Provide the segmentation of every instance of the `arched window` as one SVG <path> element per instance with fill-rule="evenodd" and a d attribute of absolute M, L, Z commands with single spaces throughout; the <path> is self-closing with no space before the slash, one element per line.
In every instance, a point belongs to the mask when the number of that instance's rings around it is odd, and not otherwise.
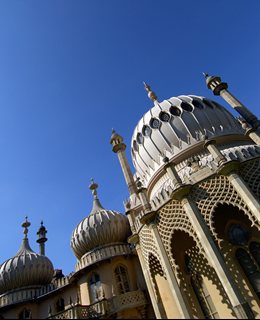
<path fill-rule="evenodd" d="M 121 266 L 116 267 L 115 272 L 115 276 L 117 288 L 118 294 L 122 294 L 130 291 L 129 284 L 127 269 L 123 266 L 119 265 Z"/>
<path fill-rule="evenodd" d="M 31 311 L 27 309 L 23 309 L 19 314 L 18 318 L 21 319 L 32 319 L 32 315 Z"/>
<path fill-rule="evenodd" d="M 247 251 L 241 248 L 240 248 L 236 250 L 236 257 L 244 272 L 252 286 L 259 298 L 260 298 L 260 272 L 259 272 L 255 263 Z"/>
<path fill-rule="evenodd" d="M 249 246 L 250 252 L 257 263 L 259 268 L 260 266 L 260 243 L 256 242 L 252 242 L 251 244 L 250 242 L 250 248 Z"/>
<path fill-rule="evenodd" d="M 63 298 L 59 298 L 56 303 L 56 312 L 60 312 L 64 310 L 65 309 L 65 305 L 64 300 Z"/>
<path fill-rule="evenodd" d="M 99 300 L 101 297 L 102 299 L 102 287 L 100 279 L 100 277 L 97 273 L 93 273 L 90 278 L 89 282 L 90 290 L 91 301 L 92 303 Z"/>

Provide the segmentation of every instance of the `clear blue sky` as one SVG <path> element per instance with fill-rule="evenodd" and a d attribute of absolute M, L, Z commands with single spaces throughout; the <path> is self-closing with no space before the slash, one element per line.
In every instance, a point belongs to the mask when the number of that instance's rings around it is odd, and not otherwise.
<path fill-rule="evenodd" d="M 205 85 L 202 72 L 219 75 L 229 84 L 230 91 L 259 116 L 260 30 L 260 0 L 243 1 L 235 0 L 202 1 L 91 0 L 86 1 L 52 0 L 39 1 L 31 0 L 1 0 L 0 5 L 0 207 L 1 222 L 0 243 L 0 262 L 14 255 L 18 249 L 23 235 L 21 225 L 27 214 L 32 224 L 29 233 L 31 247 L 37 252 L 36 233 L 42 219 L 48 231 L 47 254 L 56 268 L 62 268 L 65 274 L 73 271 L 76 260 L 70 248 L 70 236 L 76 225 L 91 211 L 92 197 L 88 186 L 92 177 L 99 183 L 99 197 L 104 207 L 123 212 L 123 201 L 128 195 L 117 157 L 112 153 L 109 141 L 112 127 L 116 129 L 125 139 L 127 146 L 127 155 L 130 160 L 130 141 L 135 126 L 143 114 L 152 106 L 143 88 L 142 80 L 150 84 L 160 100 L 182 94 L 196 94 L 212 98 L 231 109 L 220 97 L 215 98 Z"/>

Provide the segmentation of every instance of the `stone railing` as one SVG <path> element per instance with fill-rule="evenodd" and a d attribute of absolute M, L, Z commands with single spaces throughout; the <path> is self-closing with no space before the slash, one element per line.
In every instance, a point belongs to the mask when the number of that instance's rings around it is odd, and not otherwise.
<path fill-rule="evenodd" d="M 109 305 L 109 313 L 111 314 L 125 310 L 125 309 L 139 307 L 145 305 L 147 302 L 146 298 L 142 290 L 138 290 L 136 291 L 128 292 L 124 294 L 122 294 L 118 296 L 113 297 L 112 299 L 108 301 Z"/>
<path fill-rule="evenodd" d="M 84 306 L 78 305 L 72 306 L 63 311 L 60 312 L 54 315 L 50 315 L 47 319 L 84 319 L 97 318 L 104 317 L 107 313 L 108 309 L 107 305 L 108 305 L 107 299 L 106 301 L 105 299 L 98 302 L 88 306 Z"/>
<path fill-rule="evenodd" d="M 111 316 L 116 313 L 130 308 L 134 308 L 138 307 L 143 306 L 147 303 L 144 293 L 140 290 L 136 291 L 128 292 L 122 295 L 116 296 L 109 300 L 105 299 L 88 306 L 84 306 L 78 305 L 71 306 L 65 310 L 58 313 L 54 315 L 49 315 L 48 319 L 79 319 L 102 318 Z"/>
<path fill-rule="evenodd" d="M 114 244 L 99 248 L 85 254 L 77 263 L 76 267 L 76 271 L 78 271 L 83 268 L 91 265 L 103 260 L 105 260 L 115 256 L 131 254 L 131 249 L 129 245 L 129 244 L 120 243 L 116 243 Z"/>

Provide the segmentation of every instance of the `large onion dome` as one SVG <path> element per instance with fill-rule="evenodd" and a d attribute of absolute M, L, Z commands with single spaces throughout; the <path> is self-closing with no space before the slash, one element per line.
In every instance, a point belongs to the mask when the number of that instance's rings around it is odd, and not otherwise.
<path fill-rule="evenodd" d="M 92 180 L 90 187 L 92 191 L 93 195 L 93 206 L 89 216 L 82 220 L 75 229 L 72 235 L 71 242 L 71 246 L 75 256 L 79 259 L 85 254 L 90 251 L 104 245 L 115 243 L 121 243 L 126 242 L 127 238 L 130 234 L 130 230 L 129 223 L 127 217 L 115 211 L 111 210 L 107 210 L 103 208 L 97 196 L 97 190 L 98 185 Z"/>
<path fill-rule="evenodd" d="M 228 135 L 239 135 L 243 134 L 243 130 L 237 120 L 224 107 L 213 101 L 200 96 L 190 95 L 182 95 L 170 98 L 159 103 L 155 94 L 151 91 L 149 86 L 145 84 L 146 89 L 149 97 L 154 102 L 154 106 L 147 112 L 144 115 L 138 123 L 134 131 L 131 144 L 132 152 L 132 159 L 138 176 L 146 181 L 153 176 L 162 163 L 162 158 L 166 155 L 169 159 L 173 158 L 178 161 L 178 157 L 184 154 L 188 149 L 192 150 L 197 145 L 202 143 L 206 137 L 210 139 Z"/>
<path fill-rule="evenodd" d="M 21 225 L 25 228 L 24 233 L 25 235 L 20 248 L 17 253 L 14 257 L 9 259 L 2 264 L 0 268 L 0 294 L 5 293 L 11 290 L 24 288 L 27 287 L 35 287 L 47 284 L 51 282 L 53 275 L 54 271 L 53 266 L 51 262 L 46 256 L 35 253 L 31 248 L 27 237 L 28 229 L 30 222 L 28 222 L 26 216 L 26 221 Z"/>

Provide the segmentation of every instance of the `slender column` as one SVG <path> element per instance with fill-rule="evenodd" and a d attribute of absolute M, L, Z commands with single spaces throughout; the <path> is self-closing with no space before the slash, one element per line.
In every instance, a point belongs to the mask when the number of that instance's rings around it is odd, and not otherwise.
<path fill-rule="evenodd" d="M 215 270 L 223 286 L 230 301 L 234 311 L 238 319 L 252 318 L 252 313 L 248 311 L 248 306 L 236 286 L 226 266 L 222 256 L 212 238 L 210 231 L 204 221 L 201 215 L 192 199 L 188 196 L 183 198 L 181 202 L 184 209 L 197 234 L 200 241 L 207 255 L 209 262 Z"/>
<path fill-rule="evenodd" d="M 112 150 L 117 154 L 124 176 L 130 195 L 136 194 L 137 189 L 131 171 L 130 167 L 125 154 L 126 145 L 123 142 L 123 138 L 113 130 L 110 142 L 113 145 Z"/>
<path fill-rule="evenodd" d="M 179 285 L 173 271 L 170 263 L 165 249 L 158 231 L 156 224 L 152 223 L 151 222 L 150 227 L 152 232 L 158 248 L 158 253 L 160 257 L 162 266 L 165 271 L 166 277 L 167 277 L 169 286 L 174 300 L 177 306 L 180 316 L 180 318 L 185 319 L 190 319 L 191 317 L 186 305 L 184 299 L 180 290 Z"/>
<path fill-rule="evenodd" d="M 260 223 L 260 203 L 258 199 L 256 198 L 242 178 L 238 174 L 233 171 L 231 166 L 231 171 L 227 169 L 226 171 L 225 169 L 229 163 L 224 156 L 217 147 L 214 140 L 209 140 L 205 143 L 204 147 L 212 154 L 214 158 L 218 163 L 222 165 L 222 169 L 221 167 L 219 171 L 220 175 L 223 172 L 227 177 L 230 182 L 234 188 L 240 196 L 245 202 L 258 222 Z"/>
<path fill-rule="evenodd" d="M 152 283 L 149 272 L 144 260 L 140 245 L 138 244 L 136 244 L 136 249 L 137 253 L 143 272 L 147 287 L 151 300 L 155 314 L 156 318 L 158 319 L 162 319 L 163 317 L 163 315 L 161 313 L 157 303 L 156 297 Z"/>

